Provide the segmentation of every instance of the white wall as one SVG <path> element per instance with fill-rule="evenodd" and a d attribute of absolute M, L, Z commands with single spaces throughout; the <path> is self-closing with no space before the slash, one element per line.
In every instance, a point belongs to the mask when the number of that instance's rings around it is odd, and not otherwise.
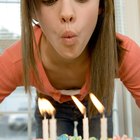
<path fill-rule="evenodd" d="M 125 0 L 124 12 L 125 12 L 124 18 L 125 24 L 125 33 L 134 40 L 140 45 L 140 0 Z M 140 110 L 136 105 L 134 99 L 132 99 L 132 116 L 133 122 L 132 120 L 133 128 L 133 135 L 135 136 L 139 136 L 140 138 L 140 119 L 139 121 L 140 114 Z"/>
<path fill-rule="evenodd" d="M 118 133 L 121 135 L 126 134 L 131 137 L 131 136 L 136 137 L 140 137 L 140 118 L 139 120 L 140 114 L 140 110 L 136 105 L 134 99 L 132 98 L 130 93 L 124 88 L 120 82 L 118 82 L 117 87 L 117 98 L 118 108 L 118 117 L 119 121 L 118 125 L 118 130 L 116 130 L 116 133 Z M 116 17 L 117 31 L 122 33 L 128 36 L 133 39 L 136 43 L 140 45 L 140 0 L 114 0 L 116 4 L 116 13 L 117 13 Z M 132 107 L 132 111 L 131 109 Z"/>
<path fill-rule="evenodd" d="M 125 33 L 135 40 L 140 46 L 140 0 L 125 0 L 124 12 L 125 12 L 124 18 L 125 22 Z"/>

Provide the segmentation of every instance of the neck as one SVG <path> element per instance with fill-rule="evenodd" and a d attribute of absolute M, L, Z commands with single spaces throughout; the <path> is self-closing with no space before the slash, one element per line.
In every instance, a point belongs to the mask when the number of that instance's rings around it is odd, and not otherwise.
<path fill-rule="evenodd" d="M 53 47 L 49 46 L 46 42 L 45 46 L 44 43 L 39 45 L 41 45 L 41 52 L 42 62 L 48 78 L 53 87 L 54 87 L 57 89 L 66 89 L 81 88 L 85 82 L 86 73 L 89 66 L 88 50 L 84 50 L 82 54 L 78 57 L 70 60 L 71 59 L 66 59 L 62 57 L 54 50 L 53 51 Z"/>

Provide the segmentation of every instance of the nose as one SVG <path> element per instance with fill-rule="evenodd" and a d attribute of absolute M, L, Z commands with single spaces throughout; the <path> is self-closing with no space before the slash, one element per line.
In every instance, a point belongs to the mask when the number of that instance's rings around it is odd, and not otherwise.
<path fill-rule="evenodd" d="M 75 21 L 75 13 L 74 6 L 71 1 L 72 0 L 62 0 L 60 12 L 60 19 L 61 23 L 70 23 Z"/>

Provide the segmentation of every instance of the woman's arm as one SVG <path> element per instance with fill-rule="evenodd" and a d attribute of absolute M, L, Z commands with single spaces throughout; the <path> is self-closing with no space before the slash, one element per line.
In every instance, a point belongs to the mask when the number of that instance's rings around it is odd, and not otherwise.
<path fill-rule="evenodd" d="M 22 71 L 22 65 L 20 49 L 19 50 L 20 43 L 18 43 L 20 42 L 16 43 L 9 48 L 4 51 L 0 56 L 0 102 L 2 102 L 6 96 L 7 96 L 16 89 L 16 87 L 21 85 L 23 83 L 22 76 L 23 76 Z"/>
<path fill-rule="evenodd" d="M 140 46 L 134 42 L 134 41 L 129 38 L 125 36 L 119 35 L 118 37 L 123 41 L 122 46 L 125 50 L 122 62 L 119 69 L 119 76 L 121 80 L 125 86 L 130 92 L 134 98 L 138 106 L 140 107 Z"/>

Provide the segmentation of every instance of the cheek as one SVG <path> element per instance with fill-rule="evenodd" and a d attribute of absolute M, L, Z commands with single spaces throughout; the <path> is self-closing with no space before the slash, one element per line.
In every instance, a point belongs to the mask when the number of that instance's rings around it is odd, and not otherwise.
<path fill-rule="evenodd" d="M 90 25 L 91 23 L 91 26 L 95 27 L 96 25 L 99 13 L 99 9 L 94 7 L 94 8 L 89 11 L 89 13 L 90 13 L 88 17 L 89 19 L 88 18 L 89 24 Z"/>
<path fill-rule="evenodd" d="M 41 26 L 42 30 L 45 34 L 46 35 L 48 35 L 48 32 L 50 34 L 55 33 L 55 32 L 57 28 L 54 18 L 53 18 L 50 16 L 44 16 L 44 15 L 40 17 L 39 20 L 40 28 Z"/>
<path fill-rule="evenodd" d="M 84 10 L 83 12 L 81 8 L 81 12 L 83 13 L 78 13 L 82 15 L 81 18 L 82 21 L 83 19 L 83 22 L 92 26 L 92 25 L 96 24 L 99 13 L 99 11 L 98 4 L 93 4 L 93 3 L 90 5 L 85 9 Z"/>
<path fill-rule="evenodd" d="M 57 33 L 58 29 L 59 30 L 58 26 L 55 25 L 58 25 L 58 20 L 57 22 L 56 16 L 52 16 L 50 15 L 48 16 L 44 16 L 42 23 L 43 22 L 44 29 L 48 31 L 49 32 L 53 33 Z"/>
<path fill-rule="evenodd" d="M 41 6 L 39 11 L 38 11 L 36 15 L 37 15 L 37 18 L 41 26 L 49 26 L 50 23 L 52 23 L 53 17 L 52 19 L 53 15 L 52 17 L 52 11 L 51 13 L 49 9 L 48 11 L 48 8 L 44 6 Z"/>
<path fill-rule="evenodd" d="M 95 10 L 91 9 L 92 10 L 88 10 L 87 13 L 86 12 L 82 18 L 81 16 L 81 23 L 80 21 L 82 29 L 81 32 L 82 30 L 82 37 L 86 44 L 88 42 L 91 36 L 95 29 L 97 23 L 98 15 L 98 9 Z M 84 16 L 84 21 L 83 19 Z"/>
<path fill-rule="evenodd" d="M 88 13 L 91 13 L 86 15 L 85 14 L 85 18 L 84 22 L 86 27 L 85 27 L 89 32 L 93 32 L 97 23 L 98 15 L 98 9 L 94 10 L 96 9 L 92 10 L 89 10 Z"/>

